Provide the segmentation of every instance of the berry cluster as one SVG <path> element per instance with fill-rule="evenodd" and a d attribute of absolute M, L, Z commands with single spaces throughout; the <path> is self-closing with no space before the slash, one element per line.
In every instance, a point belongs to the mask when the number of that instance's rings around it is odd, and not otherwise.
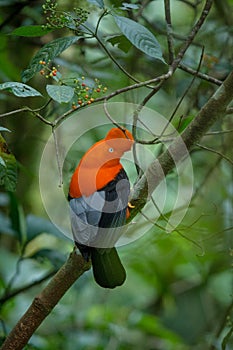
<path fill-rule="evenodd" d="M 42 7 L 43 10 L 45 15 L 47 15 L 46 19 L 47 23 L 44 27 L 48 29 L 68 28 L 69 29 L 73 30 L 77 30 L 79 26 L 87 20 L 89 13 L 88 11 L 81 8 L 74 8 L 72 13 L 61 10 L 58 10 L 58 5 L 56 1 L 50 0 L 46 0 Z"/>
<path fill-rule="evenodd" d="M 103 86 L 98 79 L 87 79 L 83 76 L 78 79 L 63 79 L 61 74 L 58 70 L 58 66 L 52 66 L 50 69 L 50 60 L 48 63 L 44 60 L 40 60 L 39 63 L 42 68 L 39 73 L 47 79 L 52 78 L 62 85 L 70 86 L 74 88 L 74 92 L 77 97 L 77 102 L 72 102 L 72 108 L 75 109 L 79 107 L 77 106 L 82 106 L 88 104 L 88 105 L 95 101 L 95 99 L 99 97 L 107 91 L 107 87 Z"/>
<path fill-rule="evenodd" d="M 42 67 L 41 71 L 40 69 L 40 74 L 46 77 L 47 78 L 52 77 L 56 77 L 58 72 L 58 70 L 54 65 L 51 69 L 49 66 L 46 61 L 42 60 L 40 60 L 39 63 Z"/>
<path fill-rule="evenodd" d="M 72 108 L 75 109 L 79 106 L 90 104 L 95 101 L 96 98 L 107 91 L 107 87 L 103 86 L 99 81 L 98 79 L 95 79 L 93 83 L 88 85 L 85 81 L 85 77 L 81 77 L 81 79 L 74 79 L 75 89 L 75 94 L 76 94 L 78 98 L 77 102 L 73 102 L 72 104 Z"/>

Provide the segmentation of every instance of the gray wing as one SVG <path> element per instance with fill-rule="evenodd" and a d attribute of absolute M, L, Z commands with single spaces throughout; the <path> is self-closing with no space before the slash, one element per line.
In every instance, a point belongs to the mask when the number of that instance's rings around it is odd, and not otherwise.
<path fill-rule="evenodd" d="M 83 245 L 90 246 L 94 247 L 97 242 L 97 237 L 99 228 L 98 226 L 102 213 L 102 209 L 104 205 L 105 200 L 104 195 L 105 195 L 104 191 L 102 192 L 96 192 L 92 195 L 88 197 L 83 197 L 71 199 L 69 203 L 70 204 L 70 208 L 71 226 L 73 235 L 76 242 Z"/>
<path fill-rule="evenodd" d="M 98 248 L 110 248 L 114 246 L 122 233 L 126 218 L 126 214 L 129 192 L 129 180 L 124 178 L 119 181 L 113 186 L 106 186 L 103 191 L 98 191 L 88 197 L 75 198 L 70 200 L 70 209 L 71 223 L 74 239 L 78 244 Z"/>

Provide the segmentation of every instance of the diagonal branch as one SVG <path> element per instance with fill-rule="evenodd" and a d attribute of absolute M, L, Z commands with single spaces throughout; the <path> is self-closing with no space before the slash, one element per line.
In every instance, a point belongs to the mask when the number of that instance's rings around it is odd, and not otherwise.
<path fill-rule="evenodd" d="M 84 272 L 90 268 L 90 263 L 87 263 L 81 256 L 76 254 L 74 249 L 67 261 L 52 279 L 42 292 L 34 299 L 31 305 L 13 329 L 2 346 L 0 350 L 21 350 L 25 346 L 32 335 L 42 322 L 49 314 L 62 297 L 70 287 Z"/>
<path fill-rule="evenodd" d="M 145 173 L 136 184 L 133 189 L 130 200 L 130 203 L 136 208 L 131 210 L 131 219 L 140 211 L 147 201 L 148 194 L 150 195 L 164 178 L 175 166 L 175 161 L 180 163 L 187 154 L 187 151 L 190 151 L 200 140 L 214 123 L 222 118 L 226 113 L 227 108 L 229 104 L 233 99 L 233 70 L 227 78 L 205 105 L 202 108 L 196 117 L 183 132 L 180 137 L 176 138 L 171 144 L 166 151 L 159 156 L 155 161 L 151 163 Z"/>

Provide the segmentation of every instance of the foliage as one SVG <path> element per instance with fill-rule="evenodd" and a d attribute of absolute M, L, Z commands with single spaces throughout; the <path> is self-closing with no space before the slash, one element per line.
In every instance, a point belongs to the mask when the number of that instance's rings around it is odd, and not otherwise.
<path fill-rule="evenodd" d="M 2 135 L 0 133 L 0 185 L 7 191 L 13 191 L 16 189 L 17 177 L 17 167 L 16 160 L 14 156 L 9 150 L 6 142 Z M 9 131 L 9 130 L 3 127 L 0 127 L 0 131 Z"/>
<path fill-rule="evenodd" d="M 56 127 L 67 118 L 89 106 L 112 100 L 138 103 L 139 107 L 147 106 L 163 115 L 181 133 L 188 128 L 201 108 L 232 69 L 232 1 L 214 1 L 204 21 L 203 8 L 213 1 L 151 1 L 121 3 L 121 1 L 83 0 L 77 5 L 67 1 L 19 2 L 9 0 L 1 2 L 0 67 L 0 97 L 2 105 L 0 147 L 0 217 L 1 337 L 2 342 L 36 294 L 40 292 L 44 284 L 62 265 L 72 247 L 72 242 L 64 238 L 56 226 L 45 217 L 38 188 L 38 167 L 44 143 L 52 128 L 56 140 Z M 155 203 L 153 213 L 145 207 L 145 219 L 135 230 L 146 232 L 149 220 L 153 222 L 148 233 L 135 242 L 120 249 L 121 256 L 127 271 L 127 283 L 119 289 L 107 292 L 95 285 L 90 274 L 86 272 L 64 297 L 33 336 L 25 349 L 117 349 L 196 350 L 211 349 L 228 350 L 233 346 L 232 257 L 233 204 L 232 151 L 232 107 L 191 151 L 195 179 L 192 202 L 182 222 L 169 235 L 164 231 L 171 214 L 169 205 L 175 201 L 176 170 L 167 176 L 169 193 L 165 212 L 159 214 L 157 221 L 153 215 L 157 211 Z M 102 130 L 92 130 L 79 143 L 71 157 L 80 157 L 87 147 L 102 137 Z M 147 147 L 159 156 L 163 149 L 159 136 L 148 134 L 136 134 L 139 143 L 145 141 Z M 139 127 L 145 122 L 134 114 L 134 127 Z M 108 120 L 117 124 L 118 120 Z"/>

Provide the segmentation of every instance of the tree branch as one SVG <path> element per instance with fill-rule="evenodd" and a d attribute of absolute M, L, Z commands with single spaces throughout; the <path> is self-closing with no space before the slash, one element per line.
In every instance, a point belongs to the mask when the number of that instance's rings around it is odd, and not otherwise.
<path fill-rule="evenodd" d="M 211 7 L 213 3 L 213 0 L 206 0 L 206 2 L 201 14 L 198 20 L 187 38 L 187 39 L 182 46 L 176 58 L 173 60 L 172 65 L 172 69 L 174 69 L 175 70 L 179 65 L 184 56 L 185 53 L 193 41 L 195 37 L 199 31 L 210 11 Z"/>
<path fill-rule="evenodd" d="M 169 172 L 175 167 L 175 163 L 182 161 L 185 156 L 192 148 L 205 134 L 214 123 L 225 115 L 227 107 L 233 98 L 233 70 L 227 78 L 205 105 L 202 108 L 196 117 L 183 132 L 180 137 L 177 137 L 171 144 L 166 151 L 159 156 L 154 162 L 152 162 L 144 174 L 135 185 L 131 194 L 130 203 L 135 207 L 131 212 L 131 219 L 140 211 L 147 201 L 148 194 L 150 195 Z M 185 144 L 187 149 L 185 149 L 184 144 Z"/>
<path fill-rule="evenodd" d="M 62 297 L 71 286 L 83 273 L 89 269 L 91 265 L 84 260 L 81 256 L 76 254 L 75 249 L 70 255 L 67 261 L 52 279 L 42 292 L 34 299 L 31 305 L 16 325 L 8 336 L 1 348 L 1 350 L 21 350 L 25 346 L 32 335 L 42 322 L 46 318 Z"/>
<path fill-rule="evenodd" d="M 167 41 L 168 45 L 169 61 L 169 65 L 172 64 L 175 55 L 174 52 L 173 33 L 171 19 L 171 13 L 170 4 L 170 0 L 164 0 L 165 15 L 167 30 Z"/>
<path fill-rule="evenodd" d="M 193 69 L 181 63 L 180 63 L 178 67 L 179 68 L 186 72 L 192 74 L 190 75 L 195 75 L 203 80 L 204 80 L 217 85 L 220 86 L 222 83 L 222 81 L 206 74 Z"/>

